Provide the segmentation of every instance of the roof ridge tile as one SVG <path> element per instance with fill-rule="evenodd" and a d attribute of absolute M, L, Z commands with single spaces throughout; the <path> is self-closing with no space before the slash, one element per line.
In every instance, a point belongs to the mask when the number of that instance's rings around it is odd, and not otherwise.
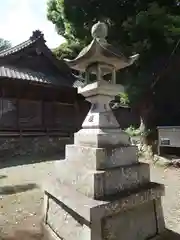
<path fill-rule="evenodd" d="M 11 54 L 23 49 L 24 48 L 32 44 L 33 43 L 35 42 L 33 41 L 29 39 L 29 40 L 24 41 L 24 42 L 10 48 L 6 49 L 2 51 L 0 51 L 0 57 L 4 57 Z"/>
<path fill-rule="evenodd" d="M 45 42 L 43 33 L 39 30 L 35 30 L 34 32 L 33 30 L 32 36 L 27 40 L 19 44 L 4 50 L 0 51 L 0 58 L 5 56 L 10 55 L 17 52 L 34 43 L 41 38 L 42 38 Z"/>

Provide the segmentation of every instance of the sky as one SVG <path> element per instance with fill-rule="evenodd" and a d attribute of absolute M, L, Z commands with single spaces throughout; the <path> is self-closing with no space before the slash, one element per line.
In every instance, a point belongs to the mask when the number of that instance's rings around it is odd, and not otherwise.
<path fill-rule="evenodd" d="M 13 46 L 27 40 L 32 34 L 33 30 L 39 30 L 44 33 L 44 37 L 49 48 L 54 48 L 60 45 L 64 40 L 62 37 L 57 34 L 54 25 L 49 21 L 48 21 L 46 16 L 47 0 L 0 0 L 0 38 L 6 39 L 6 40 L 10 41 Z"/>

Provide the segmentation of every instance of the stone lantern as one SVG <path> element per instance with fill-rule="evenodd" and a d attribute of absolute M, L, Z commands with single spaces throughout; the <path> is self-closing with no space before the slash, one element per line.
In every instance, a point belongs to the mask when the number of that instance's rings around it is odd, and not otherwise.
<path fill-rule="evenodd" d="M 99 22 L 93 26 L 91 31 L 93 39 L 89 46 L 83 49 L 75 60 L 65 60 L 71 68 L 76 70 L 85 73 L 85 87 L 78 89 L 78 93 L 83 94 L 87 101 L 91 102 L 91 108 L 82 126 L 82 130 L 76 133 L 75 141 L 78 141 L 83 144 L 90 145 L 97 147 L 102 147 L 113 142 L 113 144 L 118 144 L 122 141 L 123 144 L 129 144 L 129 136 L 122 132 L 117 121 L 114 116 L 113 112 L 111 110 L 109 105 L 110 101 L 114 99 L 115 96 L 124 91 L 123 85 L 116 84 L 116 71 L 126 67 L 132 64 L 138 58 L 138 54 L 130 57 L 126 57 L 106 41 L 108 30 L 106 23 Z M 91 73 L 96 76 L 96 81 L 90 84 L 89 82 Z M 110 76 L 109 81 L 105 81 L 104 78 L 106 75 Z M 89 128 L 91 130 L 89 133 Z M 100 140 L 103 138 L 103 141 Z"/>
<path fill-rule="evenodd" d="M 56 171 L 51 179 L 50 178 L 45 186 L 45 225 L 48 230 L 50 239 L 77 240 L 138 240 L 155 239 L 160 233 L 164 231 L 164 222 L 161 205 L 161 198 L 164 190 L 163 186 L 150 182 L 150 176 L 149 165 L 138 162 L 138 152 L 136 146 L 132 146 L 129 137 L 120 127 L 113 114 L 109 105 L 110 101 L 118 94 L 124 90 L 123 86 L 116 84 L 116 71 L 129 66 L 138 58 L 138 54 L 127 58 L 106 41 L 107 34 L 108 30 L 106 24 L 99 22 L 92 27 L 92 35 L 93 39 L 89 46 L 82 50 L 75 60 L 65 60 L 71 68 L 85 73 L 85 85 L 77 90 L 91 103 L 91 108 L 82 125 L 82 129 L 74 135 L 74 145 L 66 145 L 66 156 L 65 160 L 60 160 L 55 163 Z M 94 82 L 90 82 L 91 73 L 95 75 L 96 79 Z M 104 79 L 107 74 L 109 81 Z"/>

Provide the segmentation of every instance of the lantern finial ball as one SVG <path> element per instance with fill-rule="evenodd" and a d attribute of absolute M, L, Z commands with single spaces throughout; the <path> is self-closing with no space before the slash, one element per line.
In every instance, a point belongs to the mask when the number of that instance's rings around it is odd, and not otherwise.
<path fill-rule="evenodd" d="M 98 21 L 100 22 L 98 22 L 95 24 L 93 26 L 91 30 L 92 37 L 95 39 L 97 38 L 98 39 L 105 39 L 107 37 L 108 33 L 108 27 L 105 23 Z"/>

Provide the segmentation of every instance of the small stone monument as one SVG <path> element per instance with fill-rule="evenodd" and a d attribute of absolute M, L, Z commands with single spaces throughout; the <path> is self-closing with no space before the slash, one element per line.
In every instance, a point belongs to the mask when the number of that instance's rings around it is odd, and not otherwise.
<path fill-rule="evenodd" d="M 53 177 L 49 179 L 45 187 L 45 226 L 49 235 L 49 239 L 74 240 L 138 240 L 155 239 L 165 230 L 164 221 L 161 204 L 161 197 L 164 192 L 164 186 L 150 182 L 150 174 L 149 165 L 138 162 L 138 156 L 137 147 L 131 145 L 129 136 L 124 132 L 121 129 L 109 106 L 110 101 L 120 92 L 124 90 L 123 86 L 116 84 L 116 71 L 131 65 L 138 58 L 138 54 L 127 58 L 106 41 L 107 33 L 107 26 L 103 23 L 99 22 L 92 27 L 92 34 L 93 40 L 78 56 L 75 60 L 66 60 L 70 67 L 81 72 L 85 72 L 86 78 L 86 84 L 82 87 L 78 89 L 78 92 L 86 97 L 87 101 L 91 102 L 92 106 L 79 132 L 75 133 L 74 140 L 74 145 L 66 145 L 66 159 L 57 161 L 56 163 L 56 172 Z M 94 74 L 97 81 L 90 83 L 90 78 Z M 105 76 L 109 76 L 109 81 L 104 80 Z"/>

